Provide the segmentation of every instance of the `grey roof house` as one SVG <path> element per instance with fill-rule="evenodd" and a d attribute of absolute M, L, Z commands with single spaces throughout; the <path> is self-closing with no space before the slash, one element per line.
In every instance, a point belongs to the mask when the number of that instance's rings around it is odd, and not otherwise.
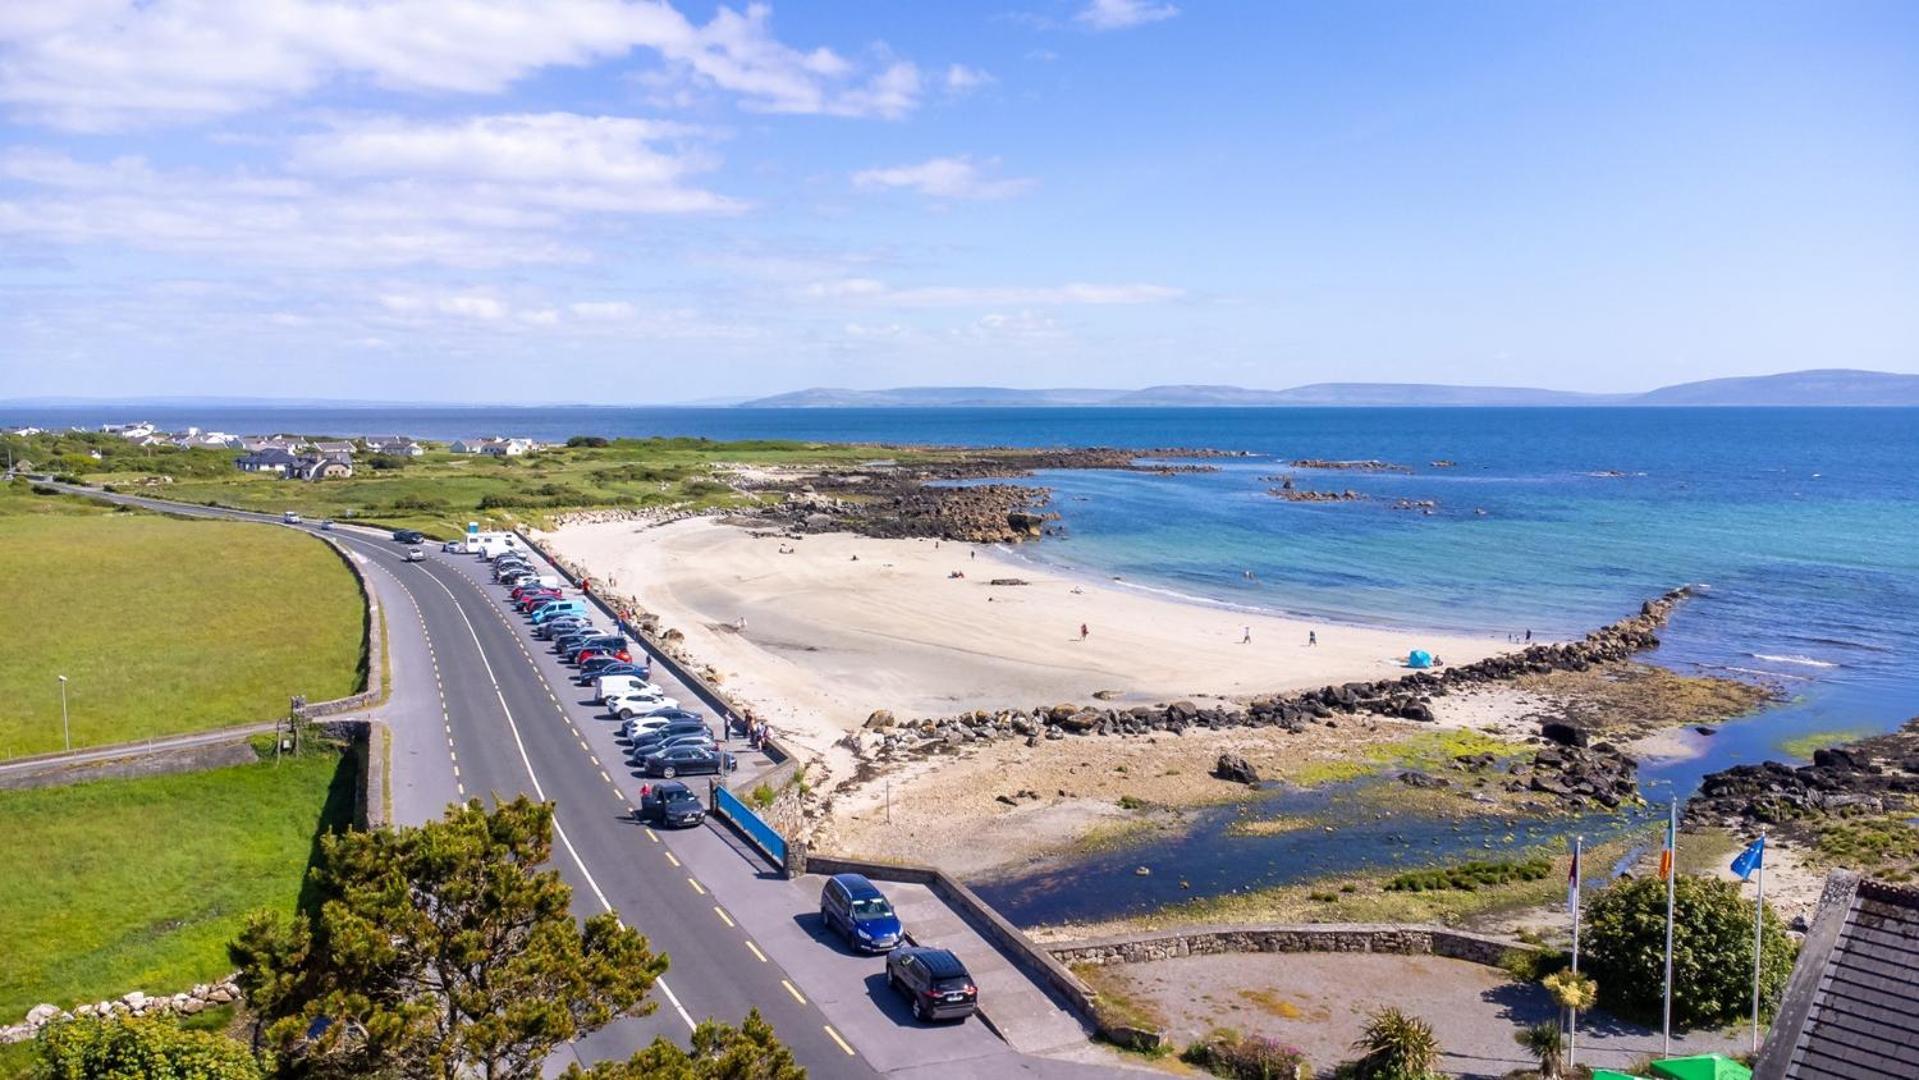
<path fill-rule="evenodd" d="M 244 455 L 235 460 L 236 467 L 243 472 L 256 473 L 265 472 L 283 476 L 299 466 L 300 460 L 283 449 L 269 448 Z"/>
<path fill-rule="evenodd" d="M 1754 1068 L 1754 1080 L 1914 1080 L 1919 1077 L 1919 889 L 1864 878 L 1848 871 L 1834 871 L 1828 878 L 1817 915 L 1806 936 L 1777 1015 Z"/>

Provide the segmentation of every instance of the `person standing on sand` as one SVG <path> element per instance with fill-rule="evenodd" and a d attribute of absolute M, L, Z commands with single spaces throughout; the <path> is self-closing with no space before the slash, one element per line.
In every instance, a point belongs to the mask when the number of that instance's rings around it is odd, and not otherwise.
<path fill-rule="evenodd" d="M 1533 634 L 1530 628 L 1525 631 L 1525 641 L 1529 643 L 1532 641 Z"/>
<path fill-rule="evenodd" d="M 1241 644 L 1250 644 L 1252 639 L 1250 625 L 1244 626 L 1244 629 Z"/>
<path fill-rule="evenodd" d="M 1309 630 L 1308 646 L 1317 646 L 1317 638 L 1316 631 Z"/>
<path fill-rule="evenodd" d="M 1088 637 L 1090 633 L 1089 628 L 1086 623 L 1082 623 L 1080 627 L 1080 641 L 1085 641 Z"/>

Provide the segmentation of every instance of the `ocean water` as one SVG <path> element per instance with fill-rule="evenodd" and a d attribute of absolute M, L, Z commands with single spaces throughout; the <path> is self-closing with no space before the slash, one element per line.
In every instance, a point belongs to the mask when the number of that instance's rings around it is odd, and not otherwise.
<path fill-rule="evenodd" d="M 1919 409 L 1887 409 L 551 409 L 139 410 L 53 409 L 0 412 L 0 424 L 90 424 L 137 419 L 239 432 L 398 433 L 441 438 L 498 433 L 558 440 L 574 434 L 785 438 L 945 444 L 1227 448 L 1258 456 L 1216 461 L 1219 472 L 1176 476 L 1076 471 L 1045 473 L 1064 536 L 1019 548 L 1020 557 L 1197 601 L 1323 618 L 1329 634 L 1348 621 L 1551 636 L 1575 635 L 1633 611 L 1643 599 L 1685 582 L 1705 587 L 1675 615 L 1652 661 L 1676 668 L 1759 678 L 1785 690 L 1784 702 L 1696 741 L 1699 756 L 1643 769 L 1649 798 L 1688 794 L 1702 773 L 1736 762 L 1783 756 L 1778 744 L 1810 732 L 1889 730 L 1919 711 Z M 1296 857 L 1310 836 L 1241 840 L 1228 860 L 1198 837 L 1188 842 L 1193 894 L 1288 881 L 1334 856 L 1323 843 L 1316 858 Z M 1164 885 L 1059 889 L 1031 880 L 994 886 L 989 894 L 1022 921 L 1108 914 L 1143 902 Z M 1378 844 L 1349 845 L 1336 861 L 1403 861 L 1490 842 L 1435 823 L 1388 823 Z M 1358 503 L 1290 504 L 1265 493 L 1286 472 L 1308 489 L 1355 489 L 1372 497 Z M 1293 470 L 1293 458 L 1379 459 L 1411 467 L 1411 474 Z M 1432 515 L 1390 507 L 1398 498 L 1435 501 Z M 1128 853 L 1104 868 L 1116 879 L 1143 856 Z"/>

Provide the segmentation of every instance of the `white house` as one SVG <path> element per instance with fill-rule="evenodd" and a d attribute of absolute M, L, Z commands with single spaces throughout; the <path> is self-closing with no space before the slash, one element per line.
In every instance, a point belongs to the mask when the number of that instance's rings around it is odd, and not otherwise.
<path fill-rule="evenodd" d="M 399 435 L 367 436 L 362 441 L 368 452 L 382 455 L 402 457 L 418 457 L 424 454 L 424 447 L 415 440 Z"/>
<path fill-rule="evenodd" d="M 340 440 L 316 440 L 309 443 L 314 452 L 323 456 L 345 456 L 350 457 L 356 449 L 353 443 Z"/>
<path fill-rule="evenodd" d="M 490 440 L 473 438 L 453 440 L 449 445 L 449 452 L 456 454 L 480 454 L 483 444 Z"/>
<path fill-rule="evenodd" d="M 538 448 L 533 440 L 521 438 L 497 439 L 483 440 L 480 452 L 491 456 L 504 457 L 521 456 Z"/>

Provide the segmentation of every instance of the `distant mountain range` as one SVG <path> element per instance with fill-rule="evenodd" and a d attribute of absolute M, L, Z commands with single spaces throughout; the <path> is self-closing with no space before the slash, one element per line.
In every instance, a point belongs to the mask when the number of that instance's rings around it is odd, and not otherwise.
<path fill-rule="evenodd" d="M 1134 390 L 1082 388 L 1018 389 L 999 387 L 912 387 L 877 390 L 813 388 L 744 401 L 739 406 L 755 408 L 890 407 L 1218 407 L 1306 406 L 1345 407 L 1634 406 L 1919 406 L 1919 375 L 1825 368 L 1774 375 L 1717 379 L 1671 385 L 1643 393 L 1597 394 L 1529 388 L 1406 383 L 1318 383 L 1281 390 L 1265 390 L 1217 385 L 1163 385 Z"/>

